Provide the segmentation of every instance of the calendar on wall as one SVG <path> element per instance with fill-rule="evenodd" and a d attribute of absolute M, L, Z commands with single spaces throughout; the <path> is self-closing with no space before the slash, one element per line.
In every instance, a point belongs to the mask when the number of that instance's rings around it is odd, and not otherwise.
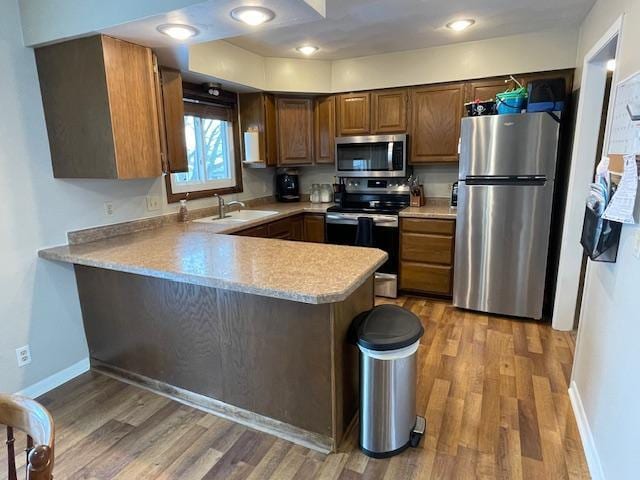
<path fill-rule="evenodd" d="M 612 119 L 608 149 L 608 154 L 636 154 L 640 153 L 640 121 L 631 119 L 636 117 L 640 111 L 640 72 L 637 73 L 620 82 L 617 86 L 615 94 L 615 101 Z"/>

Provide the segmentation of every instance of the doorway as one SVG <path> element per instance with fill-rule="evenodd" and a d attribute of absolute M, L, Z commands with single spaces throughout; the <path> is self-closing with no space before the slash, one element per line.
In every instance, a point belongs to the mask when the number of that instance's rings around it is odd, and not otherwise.
<path fill-rule="evenodd" d="M 586 56 L 583 62 L 570 174 L 566 208 L 564 220 L 556 290 L 552 321 L 553 329 L 569 331 L 575 328 L 579 317 L 585 276 L 588 268 L 588 261 L 584 259 L 583 249 L 580 244 L 585 202 L 596 166 L 607 146 L 610 108 L 614 100 L 612 89 L 617 83 L 617 76 L 612 64 L 617 56 L 622 22 L 621 16 Z"/>

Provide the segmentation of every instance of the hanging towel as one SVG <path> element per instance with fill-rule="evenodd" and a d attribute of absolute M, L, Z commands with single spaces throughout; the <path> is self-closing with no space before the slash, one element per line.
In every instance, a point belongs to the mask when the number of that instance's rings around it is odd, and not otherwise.
<path fill-rule="evenodd" d="M 372 218 L 366 217 L 359 217 L 358 220 L 355 245 L 365 247 L 372 247 L 374 243 L 374 222 Z"/>

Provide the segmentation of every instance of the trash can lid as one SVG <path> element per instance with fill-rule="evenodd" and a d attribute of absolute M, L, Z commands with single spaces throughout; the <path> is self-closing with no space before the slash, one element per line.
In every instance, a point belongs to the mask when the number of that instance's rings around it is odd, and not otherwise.
<path fill-rule="evenodd" d="M 423 335 L 424 329 L 418 317 L 410 311 L 395 305 L 381 305 L 374 308 L 360 318 L 360 322 L 357 328 L 357 344 L 369 350 L 382 351 L 401 349 L 411 345 L 418 341 Z"/>

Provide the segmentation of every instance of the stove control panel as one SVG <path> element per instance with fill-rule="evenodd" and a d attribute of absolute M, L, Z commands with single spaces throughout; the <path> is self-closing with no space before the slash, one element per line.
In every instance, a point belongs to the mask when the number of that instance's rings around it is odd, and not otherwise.
<path fill-rule="evenodd" d="M 378 178 L 374 179 L 358 178 L 345 178 L 346 191 L 352 193 L 372 193 L 395 194 L 409 194 L 410 192 L 408 183 L 406 179 L 384 179 Z"/>

